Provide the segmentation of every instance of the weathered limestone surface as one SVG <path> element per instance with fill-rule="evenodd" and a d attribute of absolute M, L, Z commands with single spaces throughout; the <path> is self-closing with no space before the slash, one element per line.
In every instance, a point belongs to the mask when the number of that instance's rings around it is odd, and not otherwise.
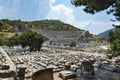
<path fill-rule="evenodd" d="M 65 80 L 68 79 L 74 78 L 75 77 L 75 73 L 71 71 L 65 70 L 63 72 L 62 70 L 59 74 L 60 77 Z"/>
<path fill-rule="evenodd" d="M 0 47 L 0 53 L 1 57 L 0 61 L 3 61 L 1 62 L 5 64 L 2 64 L 0 72 L 0 76 L 1 78 L 5 78 L 14 77 L 16 75 L 16 71 L 15 73 L 16 69 L 14 64 L 4 50 Z"/>
<path fill-rule="evenodd" d="M 50 52 L 47 48 L 46 51 L 44 50 L 43 52 L 45 52 L 44 54 L 45 55 L 40 55 L 44 53 L 41 52 L 43 51 L 39 52 L 41 53 L 37 52 L 32 53 L 32 52 L 28 55 L 28 52 L 27 55 L 28 56 L 24 55 L 23 54 L 27 54 L 25 53 L 23 53 L 21 54 L 23 55 L 18 54 L 23 57 L 19 57 L 13 58 L 13 62 L 16 63 L 21 63 L 28 67 L 27 68 L 26 71 L 29 72 L 33 73 L 33 74 L 45 69 L 50 68 L 52 68 L 54 73 L 54 71 L 62 71 L 66 70 L 77 74 L 74 76 L 77 76 L 78 80 L 82 78 L 85 80 L 89 79 L 90 78 L 94 79 L 95 80 L 120 80 L 120 56 L 116 57 L 111 57 L 113 58 L 106 56 L 106 57 L 95 55 L 90 55 L 82 53 L 71 54 L 67 53 L 68 54 L 62 54 L 62 51 L 53 49 L 50 50 Z M 2 56 L 2 58 L 0 57 L 0 58 L 2 61 L 6 61 L 5 57 L 4 59 L 5 56 Z M 58 53 L 56 52 L 61 52 L 61 55 L 54 56 Z M 68 73 L 66 73 L 63 75 L 67 78 L 70 75 L 65 76 Z M 95 74 L 91 77 L 91 73 L 93 73 Z M 50 53 L 53 53 L 51 56 Z M 18 50 L 19 52 L 19 49 L 15 49 Z M 17 54 L 16 52 L 15 57 Z M 3 63 L 1 62 L 0 62 L 1 64 Z M 47 73 L 46 71 L 45 75 Z M 13 51 L 15 54 L 14 50 Z M 7 69 L 9 68 L 4 68 Z M 38 74 L 41 75 L 43 74 Z M 87 59 L 87 63 L 86 61 Z M 82 69 L 81 67 L 82 65 Z M 64 78 L 63 76 L 62 78 Z M 60 73 L 61 75 L 61 72 Z"/>

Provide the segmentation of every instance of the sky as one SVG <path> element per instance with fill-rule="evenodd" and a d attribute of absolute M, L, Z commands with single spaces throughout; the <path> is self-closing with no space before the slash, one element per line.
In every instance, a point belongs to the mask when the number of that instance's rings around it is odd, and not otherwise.
<path fill-rule="evenodd" d="M 70 0 L 0 0 L 0 19 L 6 19 L 15 20 L 19 19 L 25 21 L 43 20 L 48 19 L 57 20 L 61 20 L 62 22 L 70 24 L 76 27 L 81 29 L 86 30 L 93 34 L 98 34 L 105 31 L 110 29 L 114 27 L 112 27 L 113 22 L 110 20 L 115 18 L 111 15 L 106 15 L 108 14 L 104 11 L 97 13 L 94 15 L 86 13 L 83 11 L 83 7 L 75 7 L 75 6 L 71 4 Z M 115 24 L 117 24 L 116 22 Z"/>

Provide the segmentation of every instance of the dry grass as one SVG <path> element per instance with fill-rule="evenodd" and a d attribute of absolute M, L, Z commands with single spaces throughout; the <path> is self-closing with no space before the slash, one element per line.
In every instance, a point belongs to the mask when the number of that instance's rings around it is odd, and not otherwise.
<path fill-rule="evenodd" d="M 15 35 L 15 33 L 7 32 L 0 32 L 0 36 L 2 36 L 6 38 L 9 38 Z"/>

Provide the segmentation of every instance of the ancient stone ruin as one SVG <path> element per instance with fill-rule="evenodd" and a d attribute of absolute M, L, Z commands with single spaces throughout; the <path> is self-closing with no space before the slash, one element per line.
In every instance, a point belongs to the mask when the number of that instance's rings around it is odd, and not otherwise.
<path fill-rule="evenodd" d="M 33 80 L 54 80 L 53 77 L 53 69 L 44 69 L 39 71 L 38 71 L 34 73 L 33 72 L 32 79 Z"/>
<path fill-rule="evenodd" d="M 1 79 L 2 78 L 14 77 L 16 74 L 16 69 L 14 64 L 4 50 L 0 47 L 0 60 L 2 64 L 3 63 L 2 65 L 1 63 L 0 75 Z"/>
<path fill-rule="evenodd" d="M 87 80 L 91 79 L 98 80 L 120 80 L 120 56 L 111 58 L 111 55 L 103 55 L 96 53 L 85 52 L 77 51 L 71 51 L 58 49 L 60 50 L 49 48 L 43 50 L 43 51 L 24 54 L 19 54 L 19 55 L 15 52 L 19 51 L 23 51 L 22 50 L 21 48 L 10 48 L 6 47 L 4 48 L 0 48 L 0 78 L 5 79 L 10 77 L 14 77 L 14 80 L 49 80 L 65 80 L 69 79 L 74 80 L 78 80 L 82 79 Z M 6 54 L 9 53 L 9 56 Z M 12 58 L 8 57 L 11 56 L 12 56 Z M 11 80 L 13 80 L 12 78 Z M 13 54 L 15 55 L 12 55 Z"/>
<path fill-rule="evenodd" d="M 24 80 L 25 78 L 25 71 L 27 67 L 26 68 L 25 64 L 16 64 L 16 68 L 17 72 L 16 70 L 17 73 L 15 77 L 16 80 Z"/>

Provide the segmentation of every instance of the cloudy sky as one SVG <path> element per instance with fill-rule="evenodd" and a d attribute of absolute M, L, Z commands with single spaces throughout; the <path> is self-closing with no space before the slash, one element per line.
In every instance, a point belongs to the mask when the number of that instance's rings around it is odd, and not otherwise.
<path fill-rule="evenodd" d="M 9 19 L 14 20 L 18 19 L 26 21 L 40 20 L 49 19 L 57 19 L 61 20 L 61 21 L 72 25 L 78 28 L 82 29 L 87 30 L 92 33 L 95 34 L 97 34 L 105 31 L 109 29 L 113 28 L 112 25 L 113 22 L 110 21 L 110 19 L 114 19 L 115 18 L 111 15 L 107 15 L 105 11 L 98 13 L 94 15 L 88 14 L 83 11 L 83 7 L 75 7 L 71 4 L 70 0 L 0 0 L 0 19 Z"/>

